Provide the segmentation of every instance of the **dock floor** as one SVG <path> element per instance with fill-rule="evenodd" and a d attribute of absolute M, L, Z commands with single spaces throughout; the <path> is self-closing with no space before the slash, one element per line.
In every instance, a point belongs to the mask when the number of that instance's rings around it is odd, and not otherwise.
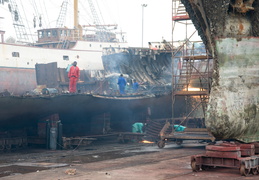
<path fill-rule="evenodd" d="M 55 151 L 37 150 L 26 150 L 23 152 L 14 152 L 0 155 L 0 169 L 5 164 L 5 171 L 0 172 L 7 172 L 6 167 L 17 165 L 16 169 L 26 168 L 26 166 L 34 166 L 34 170 L 29 173 L 15 172 L 8 176 L 2 176 L 1 180 L 28 179 L 26 180 L 65 179 L 70 179 L 77 180 L 86 179 L 103 180 L 107 179 L 118 180 L 167 180 L 171 179 L 178 180 L 199 180 L 216 179 L 225 180 L 248 179 L 253 180 L 258 179 L 259 175 L 252 175 L 248 177 L 241 176 L 238 169 L 222 168 L 215 168 L 205 171 L 193 172 L 190 165 L 191 161 L 191 156 L 204 153 L 206 144 L 201 144 L 194 142 L 186 141 L 181 145 L 171 144 L 167 144 L 165 148 L 160 149 L 154 144 L 147 144 L 133 143 L 121 144 L 117 142 L 108 142 L 96 144 L 94 142 L 88 146 L 82 147 L 75 150 L 64 151 L 59 150 Z"/>

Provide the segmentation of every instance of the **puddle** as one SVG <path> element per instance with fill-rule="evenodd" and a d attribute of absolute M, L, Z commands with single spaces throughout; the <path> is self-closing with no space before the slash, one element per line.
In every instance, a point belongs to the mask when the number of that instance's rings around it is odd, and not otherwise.
<path fill-rule="evenodd" d="M 154 152 L 154 151 L 145 152 L 141 151 L 111 151 L 113 152 L 108 152 L 92 154 L 88 155 L 76 156 L 68 156 L 57 159 L 53 159 L 48 161 L 48 162 L 55 163 L 64 163 L 69 164 L 73 163 L 74 164 L 78 164 L 94 162 L 102 161 L 107 160 L 120 158 L 133 156 L 142 154 L 146 154 Z"/>
<path fill-rule="evenodd" d="M 89 151 L 93 151 L 98 149 L 88 148 L 83 150 Z"/>
<path fill-rule="evenodd" d="M 50 168 L 43 167 L 39 167 L 27 166 L 12 165 L 10 165 L 12 166 L 8 166 L 0 167 L 0 178 L 3 177 L 13 175 L 24 174 L 28 173 L 35 172 L 48 169 Z"/>

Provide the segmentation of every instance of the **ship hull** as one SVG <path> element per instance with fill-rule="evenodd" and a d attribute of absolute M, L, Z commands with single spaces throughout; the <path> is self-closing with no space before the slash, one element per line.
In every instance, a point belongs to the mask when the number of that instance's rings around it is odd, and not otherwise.
<path fill-rule="evenodd" d="M 216 40 L 216 47 L 218 58 L 217 74 L 211 91 L 206 120 L 206 126 L 213 135 L 219 139 L 237 139 L 241 141 L 248 142 L 259 141 L 259 66 L 259 50 L 258 52 L 259 44 L 259 38 L 243 38 L 241 42 L 234 38 L 225 38 Z"/>
<path fill-rule="evenodd" d="M 259 65 L 258 60 L 259 56 L 258 49 L 259 43 L 258 39 L 259 35 L 258 21 L 259 13 L 259 5 L 258 1 L 236 1 L 226 0 L 222 1 L 216 0 L 199 0 L 193 1 L 185 0 L 181 0 L 190 16 L 191 19 L 205 45 L 214 58 L 214 64 L 213 81 L 207 113 L 205 121 L 208 129 L 218 140 L 224 140 L 228 139 L 237 140 L 245 142 L 253 142 L 259 140 L 259 105 L 258 101 L 259 91 L 258 81 Z"/>
<path fill-rule="evenodd" d="M 7 90 L 9 93 L 14 94 L 23 94 L 27 91 L 29 91 L 33 90 L 37 86 L 36 75 L 35 69 L 27 68 L 29 69 L 23 68 L 14 68 L 0 67 L 0 84 L 1 84 L 0 88 L 0 92 L 4 92 Z"/>
<path fill-rule="evenodd" d="M 63 132 L 64 136 L 70 136 L 103 133 L 102 131 L 94 131 L 95 127 L 103 127 L 104 119 L 106 114 L 111 124 L 111 128 L 116 131 L 131 131 L 132 125 L 137 117 L 143 120 L 149 108 L 149 114 L 153 117 L 161 117 L 170 115 L 171 105 L 171 94 L 163 96 L 116 96 L 118 97 L 110 96 L 105 96 L 85 94 L 62 94 L 64 95 L 31 97 L 29 96 L 20 97 L 14 96 L 4 97 L 0 97 L 0 126 L 2 131 L 22 129 L 24 128 L 29 129 L 37 127 L 38 123 L 45 122 L 48 117 L 57 113 L 63 125 Z"/>

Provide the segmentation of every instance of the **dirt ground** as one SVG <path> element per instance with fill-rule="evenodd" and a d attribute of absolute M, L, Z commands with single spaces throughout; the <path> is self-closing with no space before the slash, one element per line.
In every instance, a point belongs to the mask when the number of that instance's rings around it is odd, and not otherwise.
<path fill-rule="evenodd" d="M 201 144 L 194 142 L 184 142 L 181 146 L 174 144 L 167 144 L 164 149 L 159 149 L 155 144 L 144 144 L 134 143 L 120 144 L 113 141 L 108 143 L 94 143 L 90 145 L 69 150 L 59 150 L 53 151 L 41 149 L 31 149 L 21 150 L 14 152 L 1 153 L 0 158 L 0 179 L 17 180 L 61 180 L 65 179 L 86 180 L 103 180 L 107 179 L 118 180 L 163 180 L 176 179 L 183 180 L 219 179 L 223 180 L 246 179 L 259 179 L 259 175 L 251 175 L 247 177 L 241 176 L 238 169 L 222 168 L 216 168 L 205 171 L 193 172 L 190 166 L 190 161 L 191 155 L 201 154 L 205 152 L 205 144 Z"/>

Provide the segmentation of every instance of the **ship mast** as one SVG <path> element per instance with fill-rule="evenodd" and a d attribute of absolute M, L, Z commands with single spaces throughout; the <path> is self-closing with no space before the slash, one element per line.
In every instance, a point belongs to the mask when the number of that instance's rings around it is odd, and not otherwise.
<path fill-rule="evenodd" d="M 82 26 L 79 25 L 78 10 L 78 0 L 74 0 L 74 21 L 75 37 L 76 39 L 81 40 L 82 38 L 82 33 L 83 29 L 82 31 Z"/>
<path fill-rule="evenodd" d="M 74 0 L 74 28 L 77 29 L 78 29 L 79 25 L 78 18 L 78 0 Z"/>

